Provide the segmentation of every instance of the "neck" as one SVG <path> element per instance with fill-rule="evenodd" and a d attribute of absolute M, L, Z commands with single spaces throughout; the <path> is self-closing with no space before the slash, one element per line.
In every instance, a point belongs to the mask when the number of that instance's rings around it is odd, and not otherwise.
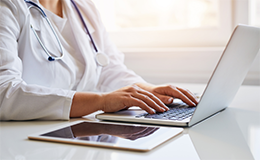
<path fill-rule="evenodd" d="M 39 1 L 43 7 L 47 9 L 57 15 L 61 17 L 62 17 L 62 0 L 39 0 Z"/>

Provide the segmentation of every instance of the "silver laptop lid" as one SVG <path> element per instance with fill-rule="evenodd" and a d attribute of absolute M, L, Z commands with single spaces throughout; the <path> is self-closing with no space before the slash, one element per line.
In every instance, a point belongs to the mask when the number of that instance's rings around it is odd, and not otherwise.
<path fill-rule="evenodd" d="M 259 51 L 260 45 L 260 28 L 243 25 L 238 25 L 235 29 L 215 69 L 209 81 L 201 99 L 189 124 L 190 126 L 201 121 L 206 118 L 226 108 L 230 104 L 238 90 L 244 79 L 256 56 Z"/>

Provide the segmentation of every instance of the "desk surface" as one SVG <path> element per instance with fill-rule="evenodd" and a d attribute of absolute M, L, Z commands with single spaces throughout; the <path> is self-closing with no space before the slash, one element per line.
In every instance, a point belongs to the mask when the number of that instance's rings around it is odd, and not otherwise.
<path fill-rule="evenodd" d="M 60 159 L 73 160 L 77 159 L 84 160 L 140 160 L 147 159 L 151 160 L 160 159 L 166 160 L 171 159 L 247 159 L 260 159 L 260 86 L 241 86 L 235 98 L 230 106 L 225 111 L 190 128 L 186 128 L 182 134 L 172 139 L 151 151 L 147 152 L 140 152 L 84 146 L 28 140 L 27 135 L 61 125 L 74 121 L 79 119 L 72 119 L 69 121 L 34 121 L 12 122 L 0 122 L 0 160 L 10 159 L 21 160 L 41 160 Z M 188 88 L 194 92 L 202 92 L 205 86 L 197 84 L 181 84 L 177 86 L 182 86 Z M 84 117 L 84 119 L 94 121 L 94 114 Z"/>

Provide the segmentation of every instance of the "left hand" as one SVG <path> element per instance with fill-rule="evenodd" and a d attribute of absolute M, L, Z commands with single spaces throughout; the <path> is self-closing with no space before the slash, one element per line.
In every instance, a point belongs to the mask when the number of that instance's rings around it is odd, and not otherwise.
<path fill-rule="evenodd" d="M 195 95 L 191 92 L 189 90 L 178 87 L 172 85 L 158 86 L 146 83 L 137 83 L 136 85 L 143 89 L 148 91 L 150 92 L 160 99 L 163 103 L 167 104 L 171 104 L 175 98 L 181 99 L 182 101 L 190 106 L 196 106 L 198 103 L 198 101 Z"/>

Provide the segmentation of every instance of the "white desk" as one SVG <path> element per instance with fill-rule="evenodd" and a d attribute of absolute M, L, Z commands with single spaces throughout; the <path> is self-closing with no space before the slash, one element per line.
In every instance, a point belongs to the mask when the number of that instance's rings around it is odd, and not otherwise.
<path fill-rule="evenodd" d="M 183 134 L 169 141 L 149 152 L 140 152 L 101 148 L 57 143 L 28 140 L 26 135 L 41 131 L 64 124 L 69 123 L 69 121 L 34 121 L 12 122 L 0 122 L 0 160 L 12 159 L 17 160 L 84 160 L 142 160 L 146 159 L 151 160 L 188 159 L 247 159 L 260 159 L 260 86 L 242 86 L 236 96 L 230 107 L 223 112 L 197 125 L 190 128 L 186 128 Z M 201 92 L 205 85 L 194 85 L 182 84 L 181 86 L 188 88 L 195 92 Z M 83 118 L 90 120 L 95 120 L 92 115 Z M 75 118 L 70 121 L 75 121 Z"/>

